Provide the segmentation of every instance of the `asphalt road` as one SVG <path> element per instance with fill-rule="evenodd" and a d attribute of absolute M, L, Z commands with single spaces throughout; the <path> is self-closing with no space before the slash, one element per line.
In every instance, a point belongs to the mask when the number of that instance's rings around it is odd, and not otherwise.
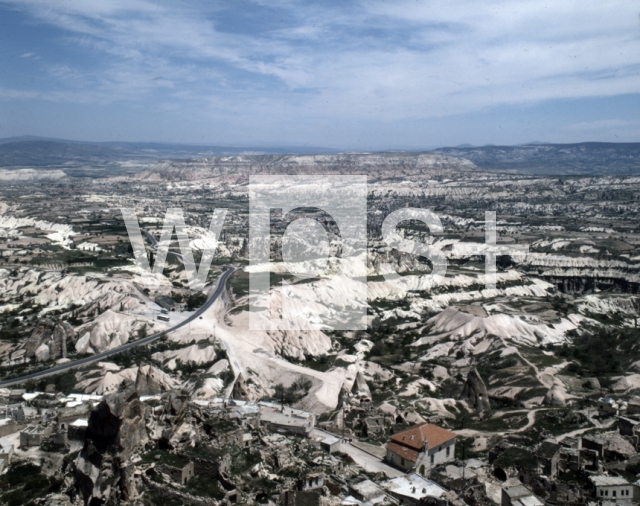
<path fill-rule="evenodd" d="M 210 292 L 204 305 L 186 319 L 175 326 L 142 339 L 128 343 L 115 349 L 106 351 L 102 353 L 64 364 L 45 370 L 0 382 L 0 387 L 4 387 L 14 385 L 60 373 L 75 368 L 105 359 L 136 347 L 149 344 L 188 324 L 196 319 L 210 308 L 213 303 L 224 293 L 226 282 L 230 276 L 236 269 L 231 266 L 226 266 L 227 268 L 220 277 L 214 289 Z"/>

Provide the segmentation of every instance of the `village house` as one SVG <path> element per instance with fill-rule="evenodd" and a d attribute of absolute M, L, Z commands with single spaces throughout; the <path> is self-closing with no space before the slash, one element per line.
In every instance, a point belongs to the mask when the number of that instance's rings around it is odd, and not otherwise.
<path fill-rule="evenodd" d="M 182 465 L 172 466 L 174 465 L 165 464 L 158 466 L 159 471 L 169 476 L 172 481 L 181 485 L 185 485 L 194 475 L 194 463 L 191 461 L 183 463 Z"/>
<path fill-rule="evenodd" d="M 320 441 L 320 445 L 321 449 L 329 453 L 332 453 L 340 451 L 341 445 L 341 440 L 335 436 L 329 435 Z"/>
<path fill-rule="evenodd" d="M 560 459 L 560 454 L 561 446 L 555 440 L 545 440 L 536 451 L 535 453 L 538 463 L 538 471 L 541 475 L 545 475 L 550 478 L 555 478 L 558 473 L 558 466 Z"/>
<path fill-rule="evenodd" d="M 33 426 L 35 425 L 30 425 L 21 432 L 20 433 L 20 446 L 24 448 L 34 446 L 39 446 L 53 433 L 53 427 L 49 426 L 45 427 L 41 425 Z"/>
<path fill-rule="evenodd" d="M 640 415 L 640 396 L 632 396 L 629 400 L 627 406 L 627 415 Z"/>
<path fill-rule="evenodd" d="M 384 497 L 386 494 L 385 490 L 378 484 L 370 480 L 366 479 L 357 483 L 349 483 L 348 488 L 349 495 L 345 500 L 345 502 L 352 502 L 348 499 L 354 499 L 361 502 L 381 502 L 378 498 Z"/>
<path fill-rule="evenodd" d="M 311 473 L 299 478 L 297 484 L 298 490 L 305 491 L 320 489 L 324 486 L 325 482 L 324 475 L 322 472 Z"/>
<path fill-rule="evenodd" d="M 284 406 L 280 407 L 274 404 L 261 402 L 260 421 L 261 425 L 274 432 L 293 434 L 307 437 L 316 425 L 316 418 L 314 414 Z"/>
<path fill-rule="evenodd" d="M 432 498 L 439 499 L 445 496 L 446 490 L 435 482 L 413 473 L 408 475 L 394 478 L 381 484 L 388 493 L 402 504 L 413 506 L 418 506 L 427 498 Z"/>
<path fill-rule="evenodd" d="M 501 496 L 501 506 L 542 506 L 544 503 L 537 497 L 526 487 L 523 485 L 515 485 L 517 486 L 506 487 L 502 489 Z"/>
<path fill-rule="evenodd" d="M 14 446 L 11 444 L 6 443 L 2 443 L 1 445 L 0 443 L 0 459 L 3 459 L 6 465 L 7 464 L 8 465 L 11 461 L 11 459 L 14 454 Z"/>
<path fill-rule="evenodd" d="M 159 306 L 164 309 L 168 311 L 176 311 L 177 308 L 179 308 L 179 304 L 175 301 L 168 297 L 163 295 L 159 295 L 155 297 L 154 302 Z"/>
<path fill-rule="evenodd" d="M 406 471 L 412 470 L 425 477 L 429 470 L 433 467 L 455 459 L 455 442 L 456 434 L 432 424 L 422 423 L 411 428 L 395 434 L 390 437 L 390 441 L 386 446 L 387 454 L 385 460 L 392 465 Z"/>
<path fill-rule="evenodd" d="M 640 498 L 640 488 L 636 485 L 630 483 L 624 478 L 616 476 L 611 476 L 598 475 L 594 476 L 590 476 L 589 479 L 595 488 L 595 497 L 600 500 L 619 501 L 617 500 L 637 503 Z"/>
<path fill-rule="evenodd" d="M 627 410 L 627 402 L 617 402 L 607 395 L 603 395 L 603 396 L 599 398 L 597 402 L 597 406 L 598 414 L 599 418 L 606 418 L 608 417 L 625 415 Z"/>

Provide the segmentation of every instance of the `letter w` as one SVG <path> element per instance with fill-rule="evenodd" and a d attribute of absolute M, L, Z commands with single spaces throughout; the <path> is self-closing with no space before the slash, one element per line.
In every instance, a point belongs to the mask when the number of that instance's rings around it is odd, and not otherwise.
<path fill-rule="evenodd" d="M 166 214 L 159 244 L 149 232 L 143 232 L 152 243 L 151 249 L 156 251 L 156 259 L 153 270 L 151 270 L 135 210 L 131 208 L 122 208 L 121 210 L 138 267 L 148 272 L 159 273 L 163 272 L 174 228 L 176 232 L 181 253 L 172 253 L 182 261 L 184 265 L 189 286 L 193 290 L 200 290 L 204 288 L 226 215 L 228 209 L 215 209 L 209 228 L 215 239 L 215 246 L 211 246 L 211 241 L 203 241 L 203 249 L 199 269 L 196 268 L 185 225 L 182 209 L 178 208 L 169 208 Z"/>

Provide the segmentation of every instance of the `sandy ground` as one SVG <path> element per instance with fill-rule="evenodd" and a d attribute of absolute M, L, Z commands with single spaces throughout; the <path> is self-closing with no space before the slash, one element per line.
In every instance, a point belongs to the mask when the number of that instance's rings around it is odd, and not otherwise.
<path fill-rule="evenodd" d="M 339 393 L 345 381 L 352 382 L 356 374 L 340 368 L 330 372 L 321 372 L 296 365 L 285 360 L 271 352 L 263 339 L 262 333 L 240 328 L 227 326 L 223 321 L 225 306 L 223 300 L 218 300 L 212 306 L 200 319 L 172 333 L 170 339 L 177 342 L 187 343 L 193 340 L 211 339 L 216 340 L 224 347 L 231 360 L 230 364 L 235 374 L 241 373 L 252 378 L 266 389 L 277 383 L 287 386 L 302 377 L 306 377 L 312 380 L 313 385 L 304 406 L 316 412 L 322 412 L 335 409 Z"/>

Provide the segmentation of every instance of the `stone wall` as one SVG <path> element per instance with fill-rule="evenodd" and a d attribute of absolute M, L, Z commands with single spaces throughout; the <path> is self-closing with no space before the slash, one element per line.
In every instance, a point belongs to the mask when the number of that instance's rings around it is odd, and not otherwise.
<path fill-rule="evenodd" d="M 181 492 L 164 485 L 156 483 L 148 479 L 146 476 L 142 475 L 142 479 L 145 485 L 152 489 L 154 489 L 159 492 L 175 498 L 182 502 L 182 504 L 192 504 L 198 506 L 218 506 L 219 504 L 217 500 L 193 496 L 193 495 Z"/>
<path fill-rule="evenodd" d="M 24 430 L 29 424 L 27 423 L 8 423 L 8 424 L 0 426 L 0 437 L 4 437 L 10 434 Z"/>

